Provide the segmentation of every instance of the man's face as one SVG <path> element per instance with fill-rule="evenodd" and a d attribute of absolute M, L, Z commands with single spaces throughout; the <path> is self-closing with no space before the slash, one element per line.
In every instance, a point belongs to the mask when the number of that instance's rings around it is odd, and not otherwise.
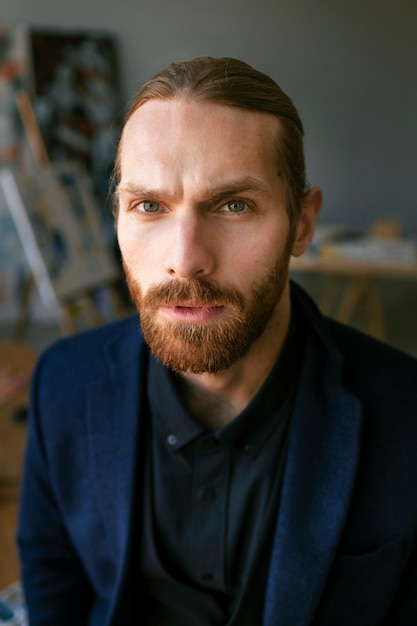
<path fill-rule="evenodd" d="M 139 108 L 127 123 L 122 146 L 117 233 L 130 293 L 139 310 L 145 339 L 156 356 L 170 369 L 195 373 L 216 372 L 226 369 L 243 356 L 266 331 L 272 320 L 278 323 L 288 310 L 288 264 L 293 242 L 289 240 L 289 221 L 284 202 L 283 186 L 274 154 L 275 137 L 279 129 L 278 120 L 271 115 L 205 102 L 188 101 L 184 98 L 168 101 L 151 100 Z"/>

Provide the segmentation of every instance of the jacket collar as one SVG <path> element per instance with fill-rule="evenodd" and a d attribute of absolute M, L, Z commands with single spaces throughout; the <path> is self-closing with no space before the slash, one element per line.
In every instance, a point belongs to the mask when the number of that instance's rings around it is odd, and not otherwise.
<path fill-rule="evenodd" d="M 93 470 L 92 495 L 96 500 L 100 515 L 107 531 L 110 553 L 117 568 L 117 580 L 116 589 L 120 589 L 124 569 L 128 562 L 127 558 L 129 533 L 132 525 L 133 502 L 138 493 L 135 481 L 137 457 L 138 425 L 138 417 L 141 410 L 140 402 L 146 397 L 143 391 L 146 378 L 147 350 L 140 333 L 138 318 L 135 316 L 114 327 L 116 330 L 110 342 L 103 347 L 102 375 L 89 385 L 87 400 L 89 447 Z"/>
<path fill-rule="evenodd" d="M 361 425 L 361 403 L 343 386 L 343 359 L 329 338 L 323 319 L 314 304 L 299 287 L 292 285 L 292 296 L 306 319 L 306 347 L 291 427 L 284 480 L 266 593 L 264 626 L 305 626 L 311 622 L 328 574 L 342 531 L 348 508 L 358 460 Z M 102 519 L 107 528 L 118 568 L 118 585 L 120 589 L 128 552 L 129 531 L 132 527 L 133 498 L 137 495 L 134 481 L 138 435 L 138 417 L 145 394 L 147 350 L 140 334 L 137 317 L 120 324 L 111 342 L 104 347 L 103 365 L 106 374 L 89 386 L 88 403 L 90 449 L 95 473 L 93 483 Z"/>
<path fill-rule="evenodd" d="M 266 596 L 264 626 L 303 626 L 311 623 L 316 608 L 341 536 L 350 501 L 359 455 L 362 407 L 360 401 L 343 386 L 343 359 L 329 338 L 322 318 L 315 306 L 299 287 L 292 286 L 293 298 L 306 315 L 306 342 L 304 358 L 291 426 L 288 452 Z"/>

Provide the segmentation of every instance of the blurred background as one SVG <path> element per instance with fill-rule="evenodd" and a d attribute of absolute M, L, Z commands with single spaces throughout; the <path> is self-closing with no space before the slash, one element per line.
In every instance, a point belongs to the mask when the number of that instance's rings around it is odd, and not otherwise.
<path fill-rule="evenodd" d="M 294 101 L 305 124 L 305 147 L 309 182 L 324 190 L 324 204 L 311 250 L 291 267 L 293 277 L 304 285 L 327 313 L 356 326 L 409 353 L 417 356 L 417 148 L 417 5 L 415 0 L 352 0 L 346 3 L 335 0 L 122 0 L 107 3 L 94 0 L 2 0 L 0 18 L 0 443 L 0 588 L 18 578 L 13 539 L 23 443 L 28 382 L 37 353 L 57 337 L 129 313 L 130 307 L 123 284 L 108 198 L 110 172 L 124 111 L 140 85 L 170 62 L 205 55 L 239 57 L 272 76 Z"/>
<path fill-rule="evenodd" d="M 417 40 L 415 33 L 417 6 L 413 0 L 400 0 L 396 3 L 374 0 L 343 2 L 295 0 L 177 0 L 140 1 L 120 0 L 116 3 L 98 3 L 94 0 L 74 0 L 70 3 L 57 3 L 53 0 L 3 2 L 0 19 L 8 29 L 25 28 L 25 83 L 38 117 L 45 143 L 50 140 L 51 118 L 40 96 L 48 80 L 46 72 L 52 59 L 64 63 L 77 62 L 54 43 L 36 48 L 36 33 L 61 36 L 72 36 L 75 43 L 82 32 L 94 39 L 110 37 L 111 45 L 98 61 L 93 59 L 94 51 L 84 44 L 84 60 L 89 58 L 97 73 L 108 72 L 109 82 L 102 81 L 100 97 L 112 105 L 90 114 L 102 117 L 102 127 L 107 125 L 107 157 L 110 162 L 118 133 L 118 125 L 128 102 L 141 83 L 172 61 L 207 55 L 238 56 L 271 75 L 293 99 L 303 119 L 306 133 L 305 144 L 309 182 L 323 187 L 324 203 L 319 223 L 356 237 L 369 233 L 376 220 L 386 219 L 399 221 L 402 236 L 413 241 L 417 236 Z M 410 352 L 415 351 L 417 341 L 414 321 L 417 310 L 417 276 L 390 276 L 383 272 L 379 279 L 385 324 L 384 338 Z M 3 275 L 1 324 L 3 337 L 8 333 L 16 311 L 11 302 L 21 286 L 24 269 L 19 268 L 17 287 L 10 275 L 12 263 L 2 232 L 1 271 Z M 326 275 L 297 271 L 296 276 L 314 295 L 321 295 Z M 100 211 L 105 211 L 107 162 L 96 166 L 103 179 L 94 181 Z M 38 326 L 35 333 L 42 344 L 46 320 L 55 315 L 41 307 L 37 314 Z M 61 72 L 55 86 L 55 109 L 65 106 L 65 95 L 60 99 L 56 92 L 65 84 L 65 73 Z M 49 149 L 50 160 L 61 160 L 69 156 Z M 353 324 L 361 324 L 355 312 L 347 320 Z M 105 225 L 111 245 L 111 220 Z M 31 323 L 27 329 L 32 342 L 33 327 Z M 95 177 L 94 164 L 90 160 L 90 173 Z M 79 63 L 83 60 L 79 45 Z M 17 249 L 9 244 L 17 257 Z"/>

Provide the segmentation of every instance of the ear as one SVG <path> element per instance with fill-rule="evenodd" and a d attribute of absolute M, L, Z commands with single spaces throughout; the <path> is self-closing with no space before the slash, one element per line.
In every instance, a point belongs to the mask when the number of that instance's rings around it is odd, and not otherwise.
<path fill-rule="evenodd" d="M 292 256 L 301 256 L 308 248 L 314 233 L 316 220 L 322 204 L 322 193 L 321 189 L 317 187 L 313 187 L 304 195 L 302 202 L 301 213 L 298 221 L 296 235 L 292 250 Z"/>

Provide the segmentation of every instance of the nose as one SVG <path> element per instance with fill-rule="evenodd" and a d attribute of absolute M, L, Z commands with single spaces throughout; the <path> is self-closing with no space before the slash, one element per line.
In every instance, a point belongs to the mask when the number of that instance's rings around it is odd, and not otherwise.
<path fill-rule="evenodd" d="M 195 277 L 205 277 L 212 273 L 214 265 L 214 246 L 215 242 L 212 241 L 205 221 L 203 217 L 196 215 L 188 215 L 176 218 L 175 224 L 171 224 L 172 230 L 172 235 L 166 252 L 165 265 L 166 272 L 172 277 L 183 279 L 189 279 Z"/>

